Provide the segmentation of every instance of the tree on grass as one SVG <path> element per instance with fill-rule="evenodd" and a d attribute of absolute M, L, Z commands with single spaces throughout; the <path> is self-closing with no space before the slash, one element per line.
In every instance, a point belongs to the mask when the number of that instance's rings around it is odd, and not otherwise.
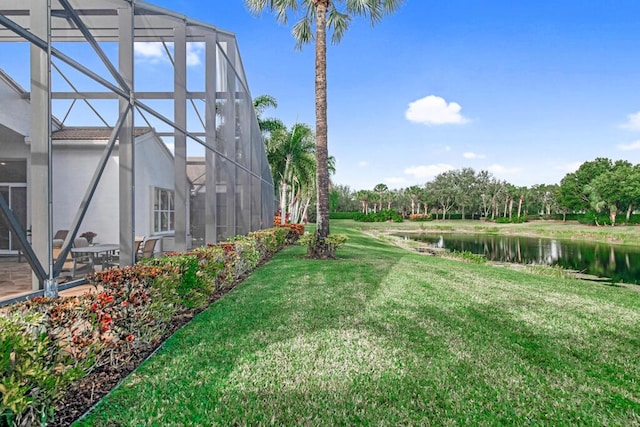
<path fill-rule="evenodd" d="M 275 186 L 279 189 L 280 197 L 280 207 L 281 223 L 284 224 L 288 213 L 290 221 L 295 223 L 304 218 L 304 206 L 310 201 L 309 189 L 315 188 L 315 177 L 316 167 L 314 151 L 315 147 L 313 133 L 307 125 L 297 123 L 290 131 L 285 128 L 273 130 L 267 146 L 267 157 L 274 176 Z"/>
<path fill-rule="evenodd" d="M 316 142 L 317 174 L 317 223 L 315 243 L 309 246 L 309 256 L 316 258 L 333 257 L 332 246 L 326 242 L 329 232 L 329 177 L 327 127 L 327 86 L 326 63 L 326 42 L 327 30 L 332 33 L 332 41 L 338 44 L 354 16 L 363 16 L 369 19 L 372 25 L 378 22 L 386 15 L 398 9 L 403 0 L 244 0 L 250 11 L 256 15 L 268 10 L 275 14 L 277 21 L 287 24 L 291 16 L 298 20 L 293 27 L 293 34 L 298 48 L 315 40 L 316 53 L 315 70 Z M 315 26 L 315 38 L 312 32 Z"/>

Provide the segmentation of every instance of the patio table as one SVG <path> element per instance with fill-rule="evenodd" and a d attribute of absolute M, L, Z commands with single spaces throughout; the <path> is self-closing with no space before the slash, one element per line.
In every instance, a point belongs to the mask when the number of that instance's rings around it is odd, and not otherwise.
<path fill-rule="evenodd" d="M 89 256 L 91 269 L 95 271 L 96 260 L 101 265 L 103 269 L 109 264 L 111 258 L 119 249 L 119 244 L 98 244 L 98 245 L 82 247 L 72 248 L 71 251 L 74 254 L 84 254 Z"/>

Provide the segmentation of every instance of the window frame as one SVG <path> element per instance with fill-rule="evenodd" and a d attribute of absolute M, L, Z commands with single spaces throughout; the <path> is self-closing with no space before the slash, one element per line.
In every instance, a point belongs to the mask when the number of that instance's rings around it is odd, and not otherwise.
<path fill-rule="evenodd" d="M 160 235 L 173 234 L 175 231 L 175 191 L 172 189 L 160 187 L 153 187 L 152 206 L 152 231 L 154 235 Z"/>

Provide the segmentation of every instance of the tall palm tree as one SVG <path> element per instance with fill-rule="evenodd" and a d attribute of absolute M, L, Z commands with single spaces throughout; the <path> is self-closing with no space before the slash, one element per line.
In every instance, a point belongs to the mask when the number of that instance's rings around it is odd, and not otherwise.
<path fill-rule="evenodd" d="M 286 24 L 290 15 L 294 15 L 298 21 L 293 27 L 293 34 L 298 48 L 314 40 L 313 28 L 315 24 L 315 45 L 316 49 L 315 70 L 316 142 L 317 176 L 317 223 L 315 244 L 309 247 L 309 256 L 316 258 L 332 257 L 332 247 L 325 242 L 329 234 L 329 185 L 327 125 L 327 89 L 326 66 L 326 39 L 327 29 L 332 32 L 332 42 L 339 43 L 354 16 L 363 16 L 369 19 L 372 25 L 381 20 L 383 16 L 398 9 L 403 0 L 244 0 L 252 13 L 261 14 L 265 9 L 273 12 L 279 22 Z"/>

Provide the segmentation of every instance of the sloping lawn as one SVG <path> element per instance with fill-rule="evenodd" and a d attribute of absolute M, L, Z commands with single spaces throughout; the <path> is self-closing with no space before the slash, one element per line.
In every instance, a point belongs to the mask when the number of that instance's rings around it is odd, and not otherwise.
<path fill-rule="evenodd" d="M 540 276 L 516 271 L 413 254 L 352 230 L 333 227 L 332 231 L 349 233 L 350 239 L 336 262 L 304 260 L 304 247 L 288 248 L 254 273 L 247 281 L 202 313 L 164 344 L 163 348 L 96 408 L 92 416 L 75 425 L 179 426 L 188 425 L 276 424 L 281 425 L 499 425 L 639 425 L 640 417 L 640 291 Z"/>

